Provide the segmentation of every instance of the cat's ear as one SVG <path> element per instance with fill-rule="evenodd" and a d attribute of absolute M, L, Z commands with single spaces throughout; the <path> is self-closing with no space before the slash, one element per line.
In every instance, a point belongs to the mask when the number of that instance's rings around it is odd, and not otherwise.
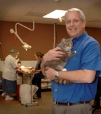
<path fill-rule="evenodd" d="M 65 38 L 61 38 L 64 40 L 65 40 Z"/>
<path fill-rule="evenodd" d="M 66 39 L 64 38 L 63 37 L 61 41 L 64 41 Z"/>
<path fill-rule="evenodd" d="M 67 41 L 66 37 L 65 39 L 64 37 L 61 42 L 61 44 L 63 44 L 64 45 Z"/>
<path fill-rule="evenodd" d="M 62 38 L 61 42 L 65 42 L 67 40 L 64 38 Z"/>

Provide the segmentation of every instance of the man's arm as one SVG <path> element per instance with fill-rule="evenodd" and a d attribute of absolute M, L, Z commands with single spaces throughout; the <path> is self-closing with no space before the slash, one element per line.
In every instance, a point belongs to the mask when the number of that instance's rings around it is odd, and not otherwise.
<path fill-rule="evenodd" d="M 92 70 L 88 70 L 84 69 L 86 70 L 82 70 L 70 71 L 59 71 L 58 74 L 59 78 L 62 79 L 69 80 L 67 81 L 78 83 L 92 83 L 94 81 L 95 77 L 96 71 Z M 46 75 L 49 79 L 54 80 L 56 72 L 57 71 L 51 68 L 50 68 L 46 71 L 45 72 Z"/>

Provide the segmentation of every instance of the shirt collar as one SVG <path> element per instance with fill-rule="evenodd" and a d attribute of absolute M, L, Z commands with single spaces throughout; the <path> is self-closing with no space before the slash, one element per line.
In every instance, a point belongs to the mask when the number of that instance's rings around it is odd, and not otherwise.
<path fill-rule="evenodd" d="M 74 43 L 80 39 L 81 39 L 88 34 L 86 33 L 88 32 L 84 32 L 84 33 L 77 37 L 73 38 L 72 42 L 73 40 L 73 44 Z"/>

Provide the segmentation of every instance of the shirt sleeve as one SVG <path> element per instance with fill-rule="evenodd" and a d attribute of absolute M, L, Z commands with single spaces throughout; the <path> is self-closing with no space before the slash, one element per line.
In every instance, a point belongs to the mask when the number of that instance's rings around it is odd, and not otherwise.
<path fill-rule="evenodd" d="M 90 42 L 83 48 L 82 54 L 81 65 L 82 69 L 87 69 L 92 70 L 101 71 L 101 54 L 100 47 L 98 43 L 94 41 Z"/>
<path fill-rule="evenodd" d="M 16 61 L 17 60 L 12 58 L 11 61 L 11 66 L 12 64 L 13 68 L 16 68 L 18 66 Z"/>

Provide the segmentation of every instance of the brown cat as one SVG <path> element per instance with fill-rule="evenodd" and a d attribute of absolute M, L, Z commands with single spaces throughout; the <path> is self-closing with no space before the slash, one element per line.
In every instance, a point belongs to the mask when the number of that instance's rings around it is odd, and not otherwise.
<path fill-rule="evenodd" d="M 60 58 L 61 59 L 57 61 L 55 60 L 51 61 L 47 61 L 44 65 L 44 69 L 47 70 L 48 67 L 52 68 L 58 71 L 64 71 L 64 69 L 63 69 L 68 59 L 73 56 L 76 52 L 76 51 L 71 52 L 72 46 L 73 48 L 73 44 L 72 39 L 74 38 L 70 38 L 66 39 L 64 38 L 60 41 L 62 42 L 58 45 L 62 50 L 65 54 L 64 56 Z M 66 84 L 70 84 L 71 82 L 66 80 L 60 79 L 54 79 L 55 82 L 59 84 L 65 85 Z"/>

